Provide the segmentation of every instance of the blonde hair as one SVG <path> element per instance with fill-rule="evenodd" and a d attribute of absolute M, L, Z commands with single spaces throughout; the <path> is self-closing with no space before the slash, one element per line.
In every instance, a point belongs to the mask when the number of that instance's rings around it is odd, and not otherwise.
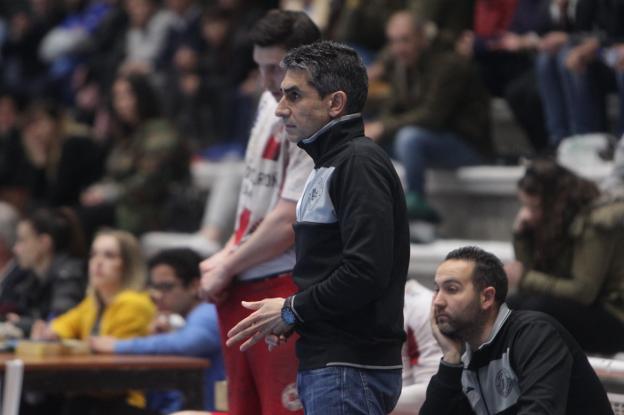
<path fill-rule="evenodd" d="M 146 280 L 147 270 L 145 261 L 138 240 L 131 233 L 121 230 L 109 229 L 105 229 L 97 232 L 93 240 L 101 236 L 110 236 L 114 238 L 118 244 L 123 265 L 122 272 L 122 290 L 128 289 L 140 291 L 144 289 Z"/>

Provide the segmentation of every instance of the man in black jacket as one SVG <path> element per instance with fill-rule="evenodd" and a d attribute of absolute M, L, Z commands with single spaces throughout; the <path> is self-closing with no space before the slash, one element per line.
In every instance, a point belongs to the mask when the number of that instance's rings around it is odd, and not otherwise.
<path fill-rule="evenodd" d="M 404 288 L 409 258 L 409 236 L 404 195 L 394 168 L 383 150 L 363 135 L 363 123 L 360 113 L 367 97 L 367 75 L 361 60 L 351 48 L 332 42 L 321 42 L 294 49 L 284 59 L 283 64 L 287 71 L 282 84 L 283 95 L 275 113 L 283 119 L 288 139 L 295 142 L 311 156 L 315 165 L 297 207 L 297 221 L 295 225 L 295 242 L 297 261 L 293 273 L 299 292 L 291 297 L 265 300 L 246 304 L 254 312 L 230 331 L 228 345 L 250 337 L 240 348 L 246 348 L 266 336 L 270 348 L 284 341 L 293 329 L 301 336 L 296 344 L 299 361 L 298 386 L 300 398 L 308 415 L 333 413 L 386 414 L 393 409 L 401 390 L 401 346 L 405 338 L 402 313 Z"/>
<path fill-rule="evenodd" d="M 569 333 L 552 318 L 542 313 L 526 311 L 511 311 L 504 302 L 507 292 L 507 279 L 501 261 L 493 255 L 475 247 L 464 247 L 450 252 L 435 273 L 435 294 L 432 305 L 432 330 L 444 354 L 438 372 L 430 382 L 421 415 L 468 414 L 484 415 L 537 414 L 600 415 L 613 413 L 605 392 L 582 350 Z"/>

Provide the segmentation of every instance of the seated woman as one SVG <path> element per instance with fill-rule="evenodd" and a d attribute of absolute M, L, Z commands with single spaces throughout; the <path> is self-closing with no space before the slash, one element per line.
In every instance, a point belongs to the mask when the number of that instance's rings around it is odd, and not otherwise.
<path fill-rule="evenodd" d="M 6 315 L 8 320 L 23 331 L 24 336 L 29 335 L 34 322 L 38 320 L 47 320 L 63 313 L 82 301 L 86 284 L 86 276 L 84 260 L 85 254 L 85 244 L 79 222 L 71 210 L 64 208 L 58 209 L 39 209 L 19 222 L 17 228 L 17 238 L 13 249 L 19 267 L 27 272 L 24 278 L 16 283 L 14 290 L 17 301 L 16 313 Z"/>
<path fill-rule="evenodd" d="M 23 191 L 25 195 L 24 207 L 40 207 L 73 206 L 78 204 L 80 194 L 89 186 L 100 178 L 102 171 L 101 152 L 93 141 L 89 137 L 89 132 L 87 128 L 70 121 L 60 106 L 52 102 L 39 100 L 33 102 L 25 111 L 21 133 L 21 140 L 18 148 L 13 148 L 11 154 L 3 160 L 2 172 L 7 186 Z"/>
<path fill-rule="evenodd" d="M 112 96 L 114 115 L 119 124 L 119 131 L 106 162 L 106 171 L 104 180 L 88 188 L 81 197 L 83 220 L 89 232 L 101 225 L 113 225 L 136 234 L 140 234 L 146 231 L 160 229 L 166 221 L 164 208 L 177 190 L 189 183 L 190 177 L 189 163 L 190 158 L 188 149 L 171 124 L 161 113 L 157 95 L 145 76 L 135 74 L 117 78 L 113 85 Z"/>
<path fill-rule="evenodd" d="M 63 339 L 75 339 L 86 340 L 92 336 L 110 336 L 121 339 L 147 335 L 149 331 L 149 326 L 155 315 L 155 307 L 146 292 L 142 291 L 145 284 L 145 267 L 136 238 L 124 231 L 106 230 L 98 233 L 93 242 L 89 262 L 89 286 L 86 297 L 80 304 L 53 320 L 48 325 L 33 328 L 33 338 L 46 340 Z M 132 392 L 126 397 L 100 398 L 85 399 L 76 404 L 80 409 L 96 406 L 109 408 L 109 413 L 126 413 L 128 406 L 142 407 L 146 404 L 143 394 Z"/>
<path fill-rule="evenodd" d="M 624 256 L 620 253 L 624 242 L 624 200 L 602 195 L 594 183 L 578 176 L 551 160 L 536 160 L 530 164 L 518 184 L 518 196 L 522 206 L 515 220 L 513 238 L 517 261 L 506 265 L 506 269 L 511 287 L 517 287 L 518 295 L 507 300 L 512 308 L 531 309 L 545 312 L 554 316 L 574 335 L 584 349 L 589 352 L 611 354 L 624 350 Z"/>
<path fill-rule="evenodd" d="M 204 371 L 204 410 L 215 410 L 215 386 L 217 381 L 222 381 L 225 377 L 217 315 L 215 306 L 201 301 L 198 295 L 200 287 L 200 272 L 199 265 L 202 259 L 198 253 L 186 248 L 179 248 L 161 251 L 149 261 L 149 291 L 158 309 L 158 315 L 151 325 L 152 333 L 148 336 L 133 339 L 121 340 L 103 336 L 90 338 L 91 349 L 103 353 L 130 354 L 151 354 L 193 356 L 209 358 L 211 362 L 210 368 Z M 155 391 L 148 394 L 148 407 L 166 414 L 170 413 L 183 407 L 184 399 L 179 391 Z"/>

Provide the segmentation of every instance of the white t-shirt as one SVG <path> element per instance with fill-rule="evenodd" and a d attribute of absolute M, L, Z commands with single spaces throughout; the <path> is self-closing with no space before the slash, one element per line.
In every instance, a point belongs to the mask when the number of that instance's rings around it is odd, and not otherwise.
<path fill-rule="evenodd" d="M 408 280 L 405 289 L 404 320 L 407 333 L 407 340 L 403 348 L 403 386 L 401 395 L 391 415 L 417 415 L 425 399 L 427 387 L 432 376 L 437 372 L 442 353 L 433 335 L 430 324 L 430 312 L 433 293 L 428 289 L 414 280 Z"/>
<path fill-rule="evenodd" d="M 405 296 L 404 313 L 405 329 L 408 335 L 403 354 L 404 362 L 404 385 L 424 382 L 428 383 L 431 376 L 437 372 L 442 354 L 441 350 L 433 335 L 430 323 L 430 314 L 433 292 L 414 280 L 408 280 L 405 287 Z"/>
<path fill-rule="evenodd" d="M 282 121 L 275 114 L 277 103 L 269 92 L 265 92 L 261 97 L 255 124 L 251 132 L 245 157 L 245 168 L 238 203 L 235 236 L 236 244 L 242 244 L 252 234 L 267 214 L 272 211 L 280 199 L 297 202 L 302 193 L 305 182 L 313 167 L 313 160 L 296 145 L 287 140 Z M 294 247 L 269 260 L 246 270 L 239 275 L 239 280 L 250 280 L 277 273 L 292 270 L 295 263 Z"/>

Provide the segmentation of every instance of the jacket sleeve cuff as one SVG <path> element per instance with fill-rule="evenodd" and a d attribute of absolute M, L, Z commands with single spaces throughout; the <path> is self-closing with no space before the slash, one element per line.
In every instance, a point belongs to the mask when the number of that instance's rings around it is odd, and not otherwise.
<path fill-rule="evenodd" d="M 290 296 L 286 300 L 286 304 L 289 304 L 291 309 L 293 312 L 297 320 L 298 325 L 299 324 L 304 323 L 304 320 L 298 311 L 295 305 L 297 294 Z"/>
<path fill-rule="evenodd" d="M 451 364 L 441 360 L 440 363 L 437 376 L 439 381 L 445 385 L 450 386 L 454 388 L 461 389 L 461 377 L 463 370 L 463 364 Z"/>

